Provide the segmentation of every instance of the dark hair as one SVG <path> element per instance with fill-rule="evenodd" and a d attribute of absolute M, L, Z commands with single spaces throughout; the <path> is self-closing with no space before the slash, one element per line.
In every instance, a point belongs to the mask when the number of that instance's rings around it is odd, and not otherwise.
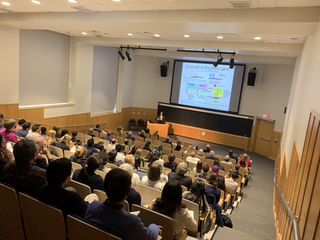
<path fill-rule="evenodd" d="M 176 170 L 178 166 L 179 165 L 175 162 L 174 161 L 171 165 L 171 170 L 172 172 L 176 172 Z"/>
<path fill-rule="evenodd" d="M 31 124 L 30 122 L 25 122 L 22 127 L 25 131 L 27 129 L 30 128 Z"/>
<path fill-rule="evenodd" d="M 38 150 L 34 141 L 32 140 L 26 139 L 22 139 L 15 144 L 13 150 L 13 154 L 15 158 L 15 161 L 17 165 L 24 165 L 30 162 L 38 152 Z"/>
<path fill-rule="evenodd" d="M 220 166 L 219 159 L 215 159 L 214 162 L 214 166 L 218 166 L 219 167 Z"/>
<path fill-rule="evenodd" d="M 160 180 L 161 170 L 160 166 L 157 164 L 153 164 L 149 167 L 148 172 L 148 174 L 147 175 L 149 180 L 152 181 L 158 181 Z"/>
<path fill-rule="evenodd" d="M 92 138 L 88 140 L 87 143 L 88 147 L 92 147 L 94 143 L 94 138 L 93 140 Z"/>
<path fill-rule="evenodd" d="M 21 119 L 18 121 L 18 125 L 22 125 L 27 121 L 25 119 Z"/>
<path fill-rule="evenodd" d="M 124 138 L 124 143 L 128 143 L 129 141 L 130 140 L 126 138 L 125 140 Z"/>
<path fill-rule="evenodd" d="M 2 145 L 3 139 L 4 139 L 1 133 L 0 136 L 0 148 Z"/>
<path fill-rule="evenodd" d="M 202 169 L 204 173 L 207 173 L 209 171 L 209 167 L 208 164 L 203 164 Z"/>
<path fill-rule="evenodd" d="M 234 179 L 238 179 L 239 177 L 238 173 L 234 172 L 233 172 L 231 177 Z"/>
<path fill-rule="evenodd" d="M 102 165 L 101 163 L 100 169 L 103 169 L 103 166 L 105 166 L 108 160 L 108 154 L 106 153 L 106 149 L 104 149 L 100 151 L 98 155 L 98 156 L 102 161 Z"/>
<path fill-rule="evenodd" d="M 56 131 L 57 134 L 60 129 L 59 127 L 55 126 L 53 126 L 53 130 Z"/>
<path fill-rule="evenodd" d="M 196 171 L 197 173 L 201 173 L 202 167 L 202 162 L 200 161 L 198 161 L 196 167 Z"/>
<path fill-rule="evenodd" d="M 4 116 L 1 112 L 0 114 L 0 118 L 3 118 Z"/>
<path fill-rule="evenodd" d="M 157 149 L 157 150 L 161 152 L 163 150 L 163 146 L 161 145 L 159 145 Z"/>
<path fill-rule="evenodd" d="M 87 160 L 85 165 L 84 165 L 80 171 L 79 175 L 77 176 L 77 180 L 80 182 L 84 183 L 86 180 L 90 179 L 90 176 L 94 174 L 95 171 L 99 168 L 102 163 L 102 160 L 99 158 L 95 156 L 91 155 Z"/>
<path fill-rule="evenodd" d="M 105 178 L 104 183 L 104 189 L 108 198 L 107 202 L 108 201 L 112 203 L 120 202 L 120 201 L 124 200 L 129 193 L 130 192 L 131 184 L 131 178 L 130 174 L 126 171 L 122 169 L 118 168 L 115 168 L 108 172 Z"/>
<path fill-rule="evenodd" d="M 215 172 L 211 172 L 207 174 L 206 179 L 209 184 L 213 185 L 217 185 L 217 174 Z"/>
<path fill-rule="evenodd" d="M 174 154 L 172 154 L 168 157 L 168 161 L 171 163 L 173 163 L 175 159 L 176 158 Z"/>
<path fill-rule="evenodd" d="M 116 143 L 116 139 L 112 139 L 111 143 L 114 144 Z"/>
<path fill-rule="evenodd" d="M 235 165 L 235 169 L 237 172 L 240 168 L 240 165 L 238 164 Z"/>
<path fill-rule="evenodd" d="M 61 159 L 56 159 L 56 160 L 50 163 L 47 169 L 46 176 L 47 182 L 48 180 L 48 185 L 54 186 L 58 186 L 60 185 L 71 175 L 72 165 L 70 160 L 66 158 L 59 158 Z"/>
<path fill-rule="evenodd" d="M 117 152 L 114 148 L 113 150 L 109 151 L 108 156 L 108 162 L 114 162 L 117 154 Z"/>
<path fill-rule="evenodd" d="M 155 161 L 159 160 L 160 157 L 158 153 L 156 153 L 152 154 L 152 155 L 148 162 L 149 162 L 148 164 L 149 168 Z"/>
<path fill-rule="evenodd" d="M 205 191 L 204 182 L 200 179 L 196 179 L 192 184 L 192 185 L 190 190 L 191 194 L 195 196 L 195 198 L 194 202 L 198 204 L 199 204 L 199 209 L 200 211 L 201 203 L 202 201 L 202 212 L 204 212 L 206 211 L 205 196 Z"/>
<path fill-rule="evenodd" d="M 145 133 L 150 133 L 150 129 L 148 128 L 146 128 L 145 131 Z"/>
<path fill-rule="evenodd" d="M 226 192 L 225 180 L 224 176 L 217 175 L 217 187 L 222 190 Z"/>
<path fill-rule="evenodd" d="M 61 132 L 61 137 L 62 137 L 67 134 L 68 134 L 69 131 L 67 129 L 63 129 Z"/>
<path fill-rule="evenodd" d="M 241 159 L 239 163 L 241 165 L 239 166 L 245 168 L 246 167 L 246 163 L 245 160 Z"/>
<path fill-rule="evenodd" d="M 152 142 L 148 141 L 145 143 L 145 147 L 149 147 L 151 143 Z"/>
<path fill-rule="evenodd" d="M 32 132 L 36 132 L 40 127 L 40 125 L 36 124 L 32 126 Z"/>
<path fill-rule="evenodd" d="M 41 134 L 44 135 L 45 134 L 47 130 L 46 127 L 41 127 L 40 131 L 41 129 Z"/>
<path fill-rule="evenodd" d="M 117 144 L 115 147 L 115 149 L 117 152 L 121 152 L 123 148 L 121 144 Z"/>
<path fill-rule="evenodd" d="M 73 131 L 72 133 L 72 137 L 76 137 L 78 134 L 78 132 L 77 131 Z"/>
<path fill-rule="evenodd" d="M 154 205 L 153 206 L 153 210 L 166 215 L 170 217 L 173 217 L 176 211 L 182 209 L 180 208 L 185 208 L 185 205 L 182 204 L 182 190 L 181 185 L 175 180 L 173 179 L 168 181 L 165 185 L 161 194 L 161 198 L 157 198 Z"/>
<path fill-rule="evenodd" d="M 99 128 L 100 126 L 100 124 L 96 124 L 96 128 Z"/>
<path fill-rule="evenodd" d="M 136 152 L 138 148 L 135 146 L 134 145 L 131 149 L 130 154 L 134 155 Z"/>
<path fill-rule="evenodd" d="M 181 149 L 181 144 L 177 144 L 176 148 L 173 150 L 177 151 L 180 151 Z"/>

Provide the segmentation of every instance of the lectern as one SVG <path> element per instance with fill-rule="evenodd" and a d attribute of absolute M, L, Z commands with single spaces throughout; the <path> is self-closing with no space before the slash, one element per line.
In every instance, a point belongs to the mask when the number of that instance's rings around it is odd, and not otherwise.
<path fill-rule="evenodd" d="M 168 130 L 169 126 L 166 122 L 166 124 L 150 123 L 148 120 L 147 122 L 147 128 L 149 128 L 150 132 L 150 134 L 153 134 L 157 129 L 158 131 L 158 135 L 162 137 L 167 137 L 168 135 Z"/>

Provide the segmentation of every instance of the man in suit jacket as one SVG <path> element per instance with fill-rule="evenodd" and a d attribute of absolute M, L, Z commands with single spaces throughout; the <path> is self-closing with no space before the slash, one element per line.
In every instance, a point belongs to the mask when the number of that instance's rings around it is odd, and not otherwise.
<path fill-rule="evenodd" d="M 160 115 L 157 116 L 156 120 L 159 124 L 160 123 L 164 124 L 165 122 L 165 115 L 164 117 L 163 112 L 160 112 Z"/>
<path fill-rule="evenodd" d="M 192 179 L 189 177 L 183 175 L 187 172 L 188 168 L 187 163 L 185 162 L 183 162 L 178 165 L 177 172 L 170 172 L 168 175 L 169 182 L 172 179 L 174 179 L 180 183 L 182 185 L 186 187 L 187 187 L 188 191 L 191 187 L 192 183 Z"/>

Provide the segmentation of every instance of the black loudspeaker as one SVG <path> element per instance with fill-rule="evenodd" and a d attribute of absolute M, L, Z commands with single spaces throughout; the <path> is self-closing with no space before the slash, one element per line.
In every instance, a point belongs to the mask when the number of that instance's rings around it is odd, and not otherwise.
<path fill-rule="evenodd" d="M 168 69 L 167 65 L 161 65 L 160 67 L 161 73 L 161 77 L 167 77 L 167 73 Z"/>
<path fill-rule="evenodd" d="M 256 75 L 257 73 L 256 68 L 250 69 L 250 72 L 248 74 L 248 78 L 247 85 L 250 86 L 254 86 L 255 84 Z"/>

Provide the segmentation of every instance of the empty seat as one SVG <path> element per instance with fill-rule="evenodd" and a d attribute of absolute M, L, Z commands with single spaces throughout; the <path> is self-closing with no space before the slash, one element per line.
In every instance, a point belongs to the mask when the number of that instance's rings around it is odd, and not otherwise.
<path fill-rule="evenodd" d="M 82 166 L 79 164 L 74 162 L 70 162 L 72 163 L 72 170 L 70 178 L 71 176 L 71 180 L 73 175 L 73 174 L 75 170 L 80 169 L 82 169 Z"/>
<path fill-rule="evenodd" d="M 137 123 L 138 129 L 139 127 L 143 129 L 145 127 L 145 123 L 143 119 L 139 119 Z"/>
<path fill-rule="evenodd" d="M 71 187 L 75 188 L 78 194 L 83 198 L 84 198 L 88 195 L 91 194 L 91 188 L 87 185 L 81 183 L 73 180 L 69 181 L 66 185 L 66 187 Z"/>
<path fill-rule="evenodd" d="M 137 124 L 136 126 L 136 120 L 134 119 L 130 119 L 129 122 L 129 128 L 131 129 L 133 129 L 131 128 L 136 129 Z"/>

